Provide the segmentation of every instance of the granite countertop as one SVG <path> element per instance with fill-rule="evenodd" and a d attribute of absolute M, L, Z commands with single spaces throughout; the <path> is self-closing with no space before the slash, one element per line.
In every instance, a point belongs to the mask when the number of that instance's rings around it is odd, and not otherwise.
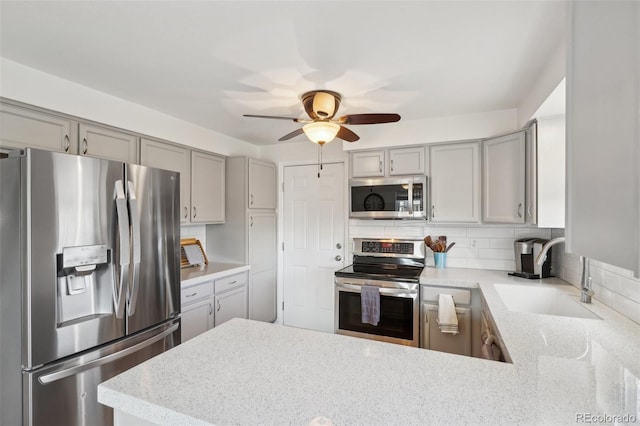
<path fill-rule="evenodd" d="M 504 272 L 428 268 L 425 272 L 424 284 L 480 288 L 513 361 L 509 364 L 368 340 L 240 319 L 231 320 L 100 385 L 98 400 L 123 412 L 160 424 L 308 424 L 315 420 L 316 425 L 327 419 L 337 425 L 366 424 L 573 424 L 604 420 L 610 422 L 640 418 L 640 326 L 596 301 L 587 307 L 602 319 L 584 319 L 512 312 L 505 307 L 493 285 L 497 283 L 552 286 L 578 298 L 578 290 L 558 279 L 533 281 L 510 277 Z"/>
<path fill-rule="evenodd" d="M 234 263 L 210 262 L 207 265 L 190 267 L 181 269 L 181 287 L 184 288 L 204 282 L 213 280 L 235 274 L 250 270 L 250 265 Z"/>

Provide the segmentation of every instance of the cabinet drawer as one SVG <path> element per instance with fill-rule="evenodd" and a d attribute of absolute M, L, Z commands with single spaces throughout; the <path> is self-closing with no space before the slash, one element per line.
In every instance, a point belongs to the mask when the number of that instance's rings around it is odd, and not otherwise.
<path fill-rule="evenodd" d="M 230 289 L 236 288 L 247 284 L 247 273 L 241 273 L 217 280 L 215 282 L 214 286 L 216 294 L 220 293 Z"/>
<path fill-rule="evenodd" d="M 185 305 L 194 302 L 207 298 L 211 298 L 213 288 L 210 282 L 205 283 L 186 288 L 181 290 L 181 305 Z"/>
<path fill-rule="evenodd" d="M 431 287 L 421 286 L 421 300 L 424 302 L 433 302 L 438 303 L 439 294 L 448 294 L 452 296 L 455 304 L 464 305 L 469 305 L 471 302 L 471 291 L 467 289 L 461 289 L 441 287 Z"/>

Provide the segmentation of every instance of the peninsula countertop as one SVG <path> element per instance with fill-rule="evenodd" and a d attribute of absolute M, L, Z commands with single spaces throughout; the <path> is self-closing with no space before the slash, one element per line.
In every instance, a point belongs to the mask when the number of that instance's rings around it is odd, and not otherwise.
<path fill-rule="evenodd" d="M 587 307 L 602 319 L 584 319 L 512 312 L 505 307 L 494 287 L 495 283 L 553 286 L 577 298 L 577 289 L 557 279 L 545 282 L 506 278 L 505 272 L 461 270 L 457 272 L 450 268 L 445 272 L 427 271 L 429 284 L 468 285 L 474 281 L 485 299 L 513 361 L 509 364 L 368 340 L 240 319 L 231 320 L 100 385 L 98 401 L 128 415 L 159 424 L 304 424 L 330 421 L 337 425 L 368 424 L 572 424 L 602 420 L 606 422 L 629 422 L 640 418 L 640 326 L 596 301 Z"/>

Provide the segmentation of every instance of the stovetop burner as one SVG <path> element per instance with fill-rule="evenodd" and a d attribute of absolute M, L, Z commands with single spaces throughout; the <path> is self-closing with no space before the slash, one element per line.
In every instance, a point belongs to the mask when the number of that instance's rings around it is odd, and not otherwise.
<path fill-rule="evenodd" d="M 352 264 L 334 273 L 336 277 L 358 278 L 393 281 L 412 282 L 417 282 L 424 267 L 412 266 L 404 266 L 398 267 L 392 264 L 387 265 L 383 264 Z"/>

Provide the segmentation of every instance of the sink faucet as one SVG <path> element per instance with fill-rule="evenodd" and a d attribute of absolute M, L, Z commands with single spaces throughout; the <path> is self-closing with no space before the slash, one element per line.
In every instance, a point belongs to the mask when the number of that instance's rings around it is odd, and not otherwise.
<path fill-rule="evenodd" d="M 536 264 L 538 265 L 542 265 L 545 261 L 548 250 L 554 245 L 565 242 L 565 238 L 563 237 L 558 237 L 550 240 L 542 246 L 541 250 L 537 258 L 536 259 Z"/>
<path fill-rule="evenodd" d="M 586 303 L 591 303 L 591 298 L 594 294 L 594 292 L 591 288 L 591 283 L 592 279 L 590 275 L 590 263 L 589 258 L 580 255 L 580 260 L 582 263 L 581 289 L 581 302 Z"/>

